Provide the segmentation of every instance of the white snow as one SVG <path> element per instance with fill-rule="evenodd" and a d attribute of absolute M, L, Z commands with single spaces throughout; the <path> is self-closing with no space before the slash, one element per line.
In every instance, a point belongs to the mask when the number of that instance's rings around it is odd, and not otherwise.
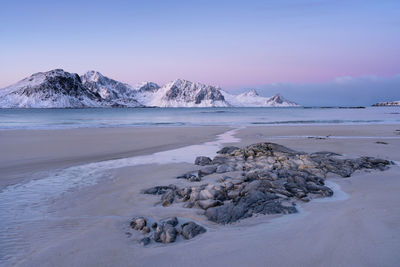
<path fill-rule="evenodd" d="M 287 100 L 282 97 L 278 94 L 272 97 L 265 97 L 259 96 L 256 90 L 252 89 L 247 92 L 238 95 L 234 95 L 229 93 L 225 91 L 221 91 L 224 96 L 225 100 L 233 106 L 240 107 L 295 107 L 300 105 L 293 102 Z"/>

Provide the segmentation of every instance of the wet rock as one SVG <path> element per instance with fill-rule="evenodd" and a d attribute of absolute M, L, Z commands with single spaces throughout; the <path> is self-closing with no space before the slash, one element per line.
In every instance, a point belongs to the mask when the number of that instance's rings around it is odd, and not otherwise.
<path fill-rule="evenodd" d="M 239 148 L 234 146 L 228 146 L 223 148 L 220 150 L 216 152 L 219 154 L 229 154 L 235 151 L 236 150 L 240 149 Z"/>
<path fill-rule="evenodd" d="M 164 243 L 170 243 L 175 242 L 178 232 L 172 224 L 166 222 L 162 222 L 164 223 L 159 224 L 156 229 L 154 233 L 153 239 L 157 242 Z"/>
<path fill-rule="evenodd" d="M 158 225 L 158 224 L 159 223 L 156 222 L 152 223 L 151 227 L 152 229 L 156 229 Z"/>
<path fill-rule="evenodd" d="M 328 173 L 332 173 L 345 177 L 350 177 L 356 170 L 369 169 L 385 170 L 393 163 L 387 160 L 368 157 L 364 157 L 353 159 L 343 159 L 339 154 L 328 152 L 318 152 L 310 154 L 296 151 L 274 143 L 259 143 L 240 149 L 236 147 L 227 147 L 220 150 L 218 155 L 210 162 L 211 159 L 198 158 L 197 164 L 213 164 L 204 167 L 198 171 L 198 176 L 192 172 L 180 177 L 189 180 L 195 177 L 202 177 L 211 174 L 229 172 L 229 177 L 220 177 L 215 182 L 183 188 L 178 188 L 172 185 L 156 187 L 146 190 L 149 194 L 159 194 L 163 205 L 168 206 L 176 202 L 184 202 L 184 208 L 199 208 L 205 210 L 205 214 L 209 220 L 222 224 L 229 223 L 252 216 L 254 214 L 281 214 L 297 212 L 293 205 L 285 205 L 298 201 L 308 202 L 315 194 L 325 198 L 333 195 L 333 191 L 324 185 L 324 181 Z"/>
<path fill-rule="evenodd" d="M 234 170 L 235 169 L 230 166 L 226 164 L 221 164 L 223 165 L 219 165 L 216 170 L 217 173 L 222 173 L 234 171 Z"/>
<path fill-rule="evenodd" d="M 143 217 L 136 217 L 132 219 L 130 223 L 131 228 L 132 228 L 136 230 L 142 230 L 147 224 L 147 222 L 145 218 Z"/>
<path fill-rule="evenodd" d="M 148 226 L 146 226 L 142 228 L 142 232 L 145 233 L 150 233 L 151 230 L 150 229 Z"/>
<path fill-rule="evenodd" d="M 186 173 L 177 177 L 177 179 L 185 179 L 191 182 L 196 182 L 201 181 L 201 178 L 194 172 L 188 172 L 190 173 Z"/>
<path fill-rule="evenodd" d="M 203 227 L 193 222 L 187 222 L 182 225 L 182 229 L 181 234 L 185 239 L 191 239 L 198 235 L 206 232 L 206 229 Z"/>
<path fill-rule="evenodd" d="M 222 224 L 232 223 L 242 219 L 250 217 L 255 213 L 268 214 L 277 214 L 281 213 L 284 214 L 297 212 L 296 207 L 287 207 L 282 205 L 279 201 L 275 200 L 276 196 L 273 197 L 256 190 L 254 190 L 247 193 L 244 197 L 240 198 L 237 202 L 228 202 L 221 206 L 210 208 L 205 212 L 205 214 L 209 220 Z"/>
<path fill-rule="evenodd" d="M 161 199 L 162 203 L 162 204 L 164 207 L 169 206 L 174 202 L 175 198 L 175 191 L 173 190 L 167 190 L 169 191 L 165 192 Z"/>
<path fill-rule="evenodd" d="M 196 202 L 196 205 L 200 207 L 201 209 L 206 210 L 211 207 L 213 207 L 218 206 L 222 204 L 222 202 L 218 200 L 208 199 L 204 200 L 200 200 Z"/>
<path fill-rule="evenodd" d="M 197 157 L 196 157 L 195 161 L 195 165 L 205 166 L 206 165 L 210 165 L 212 161 L 209 157 L 201 156 Z"/>
<path fill-rule="evenodd" d="M 168 224 L 174 226 L 178 225 L 179 222 L 178 221 L 177 217 L 173 217 L 169 218 L 162 220 L 162 223 Z"/>
<path fill-rule="evenodd" d="M 205 176 L 208 175 L 212 174 L 216 172 L 217 168 L 216 166 L 210 166 L 203 168 L 198 171 L 198 177 L 200 177 L 200 178 Z"/>
<path fill-rule="evenodd" d="M 144 194 L 161 195 L 165 193 L 170 190 L 175 190 L 177 186 L 171 185 L 167 186 L 157 186 L 147 189 L 143 191 Z"/>

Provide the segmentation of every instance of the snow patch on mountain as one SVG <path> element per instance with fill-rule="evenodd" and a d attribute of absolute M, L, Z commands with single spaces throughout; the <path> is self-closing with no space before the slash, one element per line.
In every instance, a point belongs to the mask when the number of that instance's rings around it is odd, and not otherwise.
<path fill-rule="evenodd" d="M 272 97 L 263 97 L 258 94 L 258 92 L 254 89 L 249 90 L 249 91 L 236 95 L 231 94 L 225 91 L 221 91 L 224 96 L 225 100 L 232 106 L 241 107 L 294 107 L 299 106 L 297 103 L 287 100 L 278 94 L 277 94 Z"/>
<path fill-rule="evenodd" d="M 102 99 L 102 104 L 106 106 L 116 106 L 137 107 L 142 106 L 136 99 L 137 90 L 129 85 L 117 81 L 104 76 L 100 73 L 96 71 L 89 71 L 81 76 L 82 83 L 91 91 L 95 93 L 99 94 Z"/>
<path fill-rule="evenodd" d="M 154 91 L 143 92 L 142 94 L 137 96 L 138 101 L 147 106 L 168 107 L 226 107 L 230 105 L 225 100 L 219 88 L 199 83 L 195 83 L 182 79 L 178 79 L 173 81 Z"/>

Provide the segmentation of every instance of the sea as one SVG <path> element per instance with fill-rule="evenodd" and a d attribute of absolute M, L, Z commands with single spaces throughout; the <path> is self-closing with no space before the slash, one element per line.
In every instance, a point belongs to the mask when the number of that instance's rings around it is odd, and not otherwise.
<path fill-rule="evenodd" d="M 0 130 L 15 129 L 42 129 L 116 127 L 143 127 L 225 125 L 234 126 L 274 125 L 347 124 L 396 124 L 400 122 L 400 107 L 367 107 L 363 108 L 333 107 L 309 107 L 275 108 L 268 107 L 258 108 L 240 108 L 231 107 L 227 108 L 98 108 L 76 109 L 0 109 Z"/>

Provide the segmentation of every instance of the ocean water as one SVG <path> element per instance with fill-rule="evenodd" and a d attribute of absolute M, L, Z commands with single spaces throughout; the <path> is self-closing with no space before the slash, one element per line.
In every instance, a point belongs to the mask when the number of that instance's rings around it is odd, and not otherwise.
<path fill-rule="evenodd" d="M 154 108 L 88 109 L 0 109 L 0 129 L 43 129 L 66 128 L 95 127 L 133 127 L 178 126 L 223 125 L 239 126 L 262 125 L 287 125 L 310 124 L 391 124 L 400 122 L 400 107 L 369 107 L 362 109 L 338 108 L 308 108 L 299 107 L 295 108 Z"/>

